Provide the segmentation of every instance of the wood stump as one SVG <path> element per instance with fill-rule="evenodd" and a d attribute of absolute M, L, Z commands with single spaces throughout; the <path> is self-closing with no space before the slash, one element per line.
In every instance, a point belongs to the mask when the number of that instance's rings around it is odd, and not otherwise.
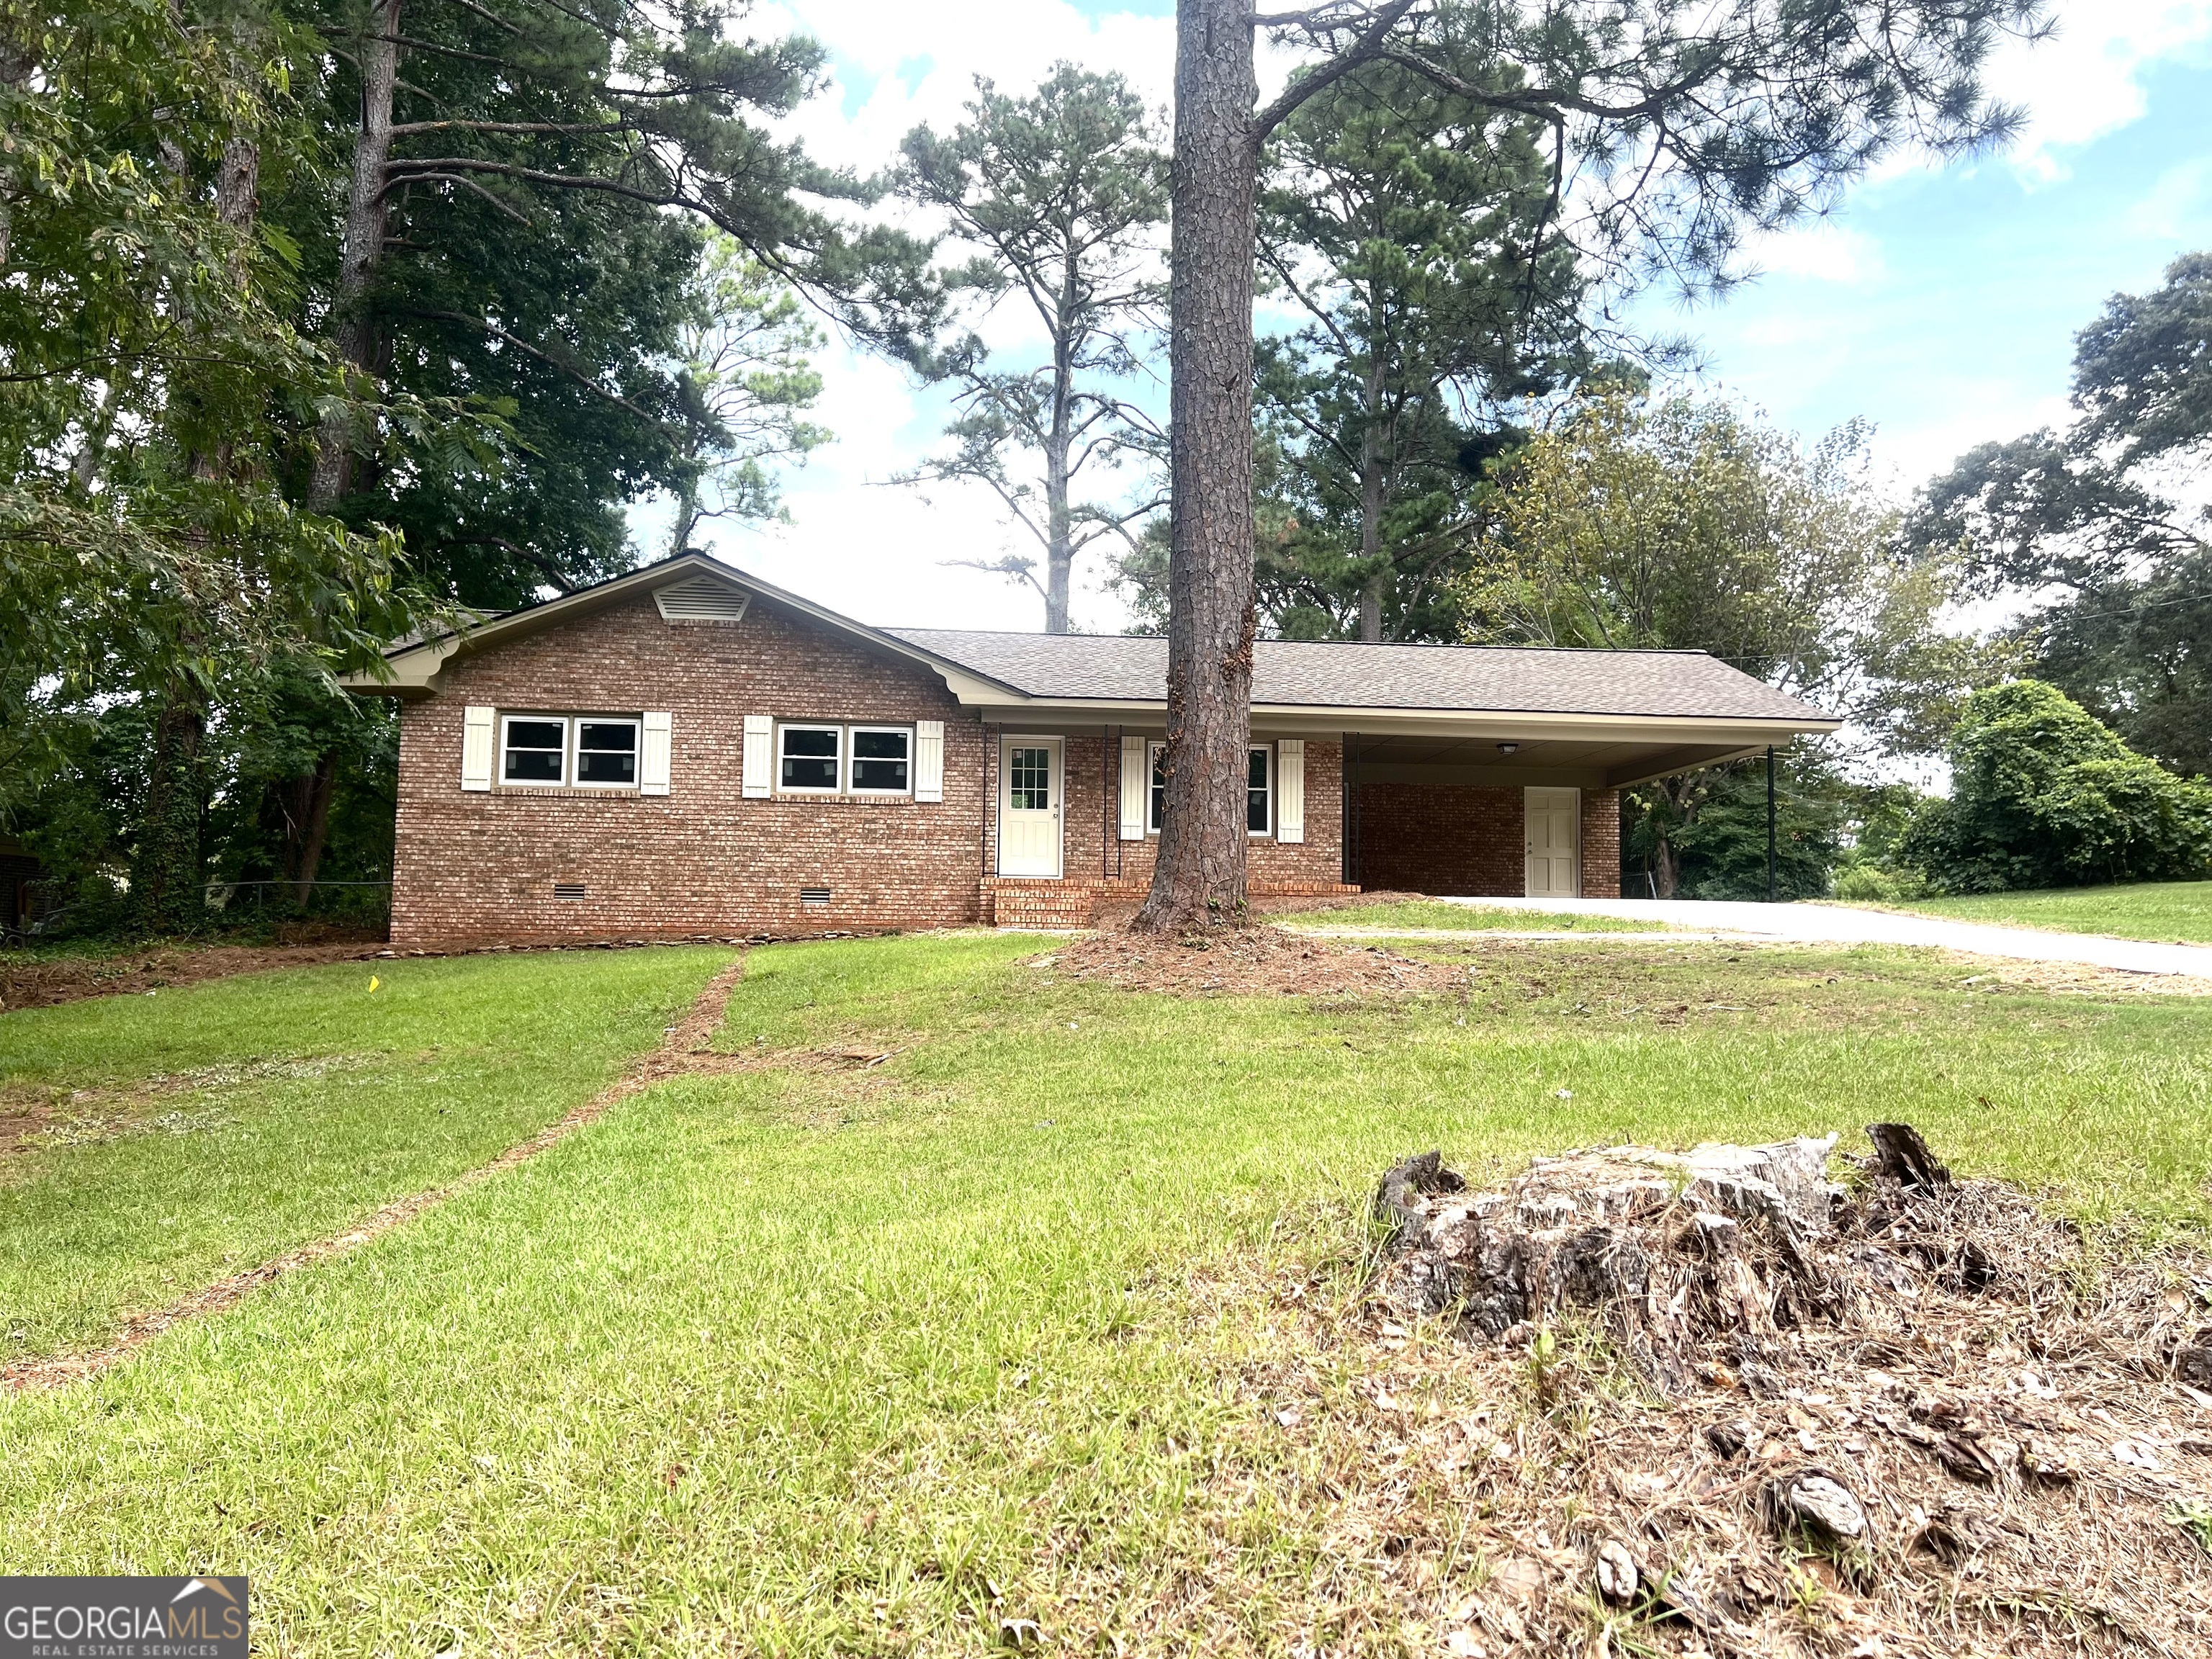
<path fill-rule="evenodd" d="M 1698 1351 L 1717 1336 L 1732 1339 L 1734 1361 L 1754 1386 L 1775 1330 L 1832 1312 L 1839 1288 L 1814 1256 L 1844 1193 L 1825 1178 L 1835 1135 L 1755 1146 L 1708 1144 L 1682 1154 L 1631 1145 L 1539 1158 L 1504 1188 L 1472 1194 L 1435 1152 L 1406 1160 L 1387 1174 L 1376 1197 L 1377 1215 L 1393 1229 L 1385 1293 L 1410 1310 L 1434 1316 L 1455 1310 L 1472 1332 L 1502 1340 L 1578 1310 L 1600 1316 L 1640 1373 L 1662 1394 L 1678 1394 L 1692 1382 Z"/>

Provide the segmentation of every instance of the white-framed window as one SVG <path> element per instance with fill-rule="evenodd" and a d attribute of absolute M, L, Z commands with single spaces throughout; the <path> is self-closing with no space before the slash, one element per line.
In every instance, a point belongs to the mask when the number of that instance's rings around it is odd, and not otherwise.
<path fill-rule="evenodd" d="M 778 728 L 778 792 L 785 794 L 834 794 L 842 793 L 844 783 L 844 727 L 836 725 L 792 723 Z"/>
<path fill-rule="evenodd" d="M 568 720 L 564 717 L 543 715 L 507 715 L 501 720 L 500 781 L 508 785 L 560 787 L 568 781 Z"/>
<path fill-rule="evenodd" d="M 1248 835 L 1264 837 L 1273 832 L 1273 750 L 1271 745 L 1252 745 L 1248 758 Z M 1154 741 L 1149 744 L 1150 771 L 1146 826 L 1148 834 L 1158 834 L 1161 828 L 1165 802 L 1164 742 Z"/>
<path fill-rule="evenodd" d="M 640 720 L 627 717 L 578 716 L 571 722 L 574 732 L 573 769 L 574 783 L 580 787 L 635 789 L 639 781 L 638 769 Z"/>
<path fill-rule="evenodd" d="M 887 796 L 912 793 L 914 732 L 908 726 L 854 726 L 849 728 L 850 767 L 849 788 L 854 794 Z"/>

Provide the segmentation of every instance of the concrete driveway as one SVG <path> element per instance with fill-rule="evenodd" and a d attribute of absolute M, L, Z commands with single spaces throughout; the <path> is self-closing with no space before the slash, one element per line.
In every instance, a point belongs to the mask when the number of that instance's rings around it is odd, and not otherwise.
<path fill-rule="evenodd" d="M 1978 924 L 1927 915 L 1825 904 L 1620 899 L 1547 899 L 1448 898 L 1440 902 L 1472 907 L 1558 914 L 1583 913 L 1651 921 L 1717 934 L 1808 942 L 1929 946 L 2013 959 L 2081 963 L 2139 973 L 2212 978 L 2212 946 L 2161 944 L 2014 927 Z"/>

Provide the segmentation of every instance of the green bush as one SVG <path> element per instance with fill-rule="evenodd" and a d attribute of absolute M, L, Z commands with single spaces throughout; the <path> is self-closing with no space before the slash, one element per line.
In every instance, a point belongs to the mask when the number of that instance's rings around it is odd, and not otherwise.
<path fill-rule="evenodd" d="M 1833 874 L 1832 896 L 1844 901 L 1870 902 L 1905 902 L 1924 896 L 1929 890 L 1926 879 L 1917 870 L 1885 868 L 1873 863 L 1856 862 L 1839 866 Z"/>
<path fill-rule="evenodd" d="M 1952 741 L 1953 793 L 1923 804 L 1899 838 L 1894 862 L 1923 870 L 1942 891 L 1972 892 L 2203 877 L 2212 872 L 2212 787 L 2179 777 L 2127 748 L 2119 738 L 2055 687 L 2024 679 L 1978 693 L 1970 700 Z"/>

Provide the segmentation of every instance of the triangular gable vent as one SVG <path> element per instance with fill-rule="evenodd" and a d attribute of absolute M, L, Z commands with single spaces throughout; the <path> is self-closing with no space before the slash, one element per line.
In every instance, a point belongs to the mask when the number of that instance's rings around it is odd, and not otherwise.
<path fill-rule="evenodd" d="M 751 597 L 747 591 L 709 577 L 698 577 L 669 585 L 655 591 L 654 599 L 665 620 L 671 622 L 716 622 L 734 623 L 743 618 Z"/>

